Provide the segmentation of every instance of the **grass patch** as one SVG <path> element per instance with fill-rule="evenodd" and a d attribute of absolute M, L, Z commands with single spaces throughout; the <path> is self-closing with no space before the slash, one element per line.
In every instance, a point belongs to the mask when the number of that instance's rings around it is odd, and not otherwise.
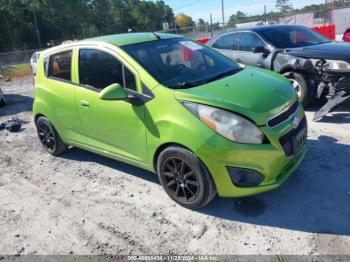
<path fill-rule="evenodd" d="M 17 78 L 27 76 L 31 74 L 31 68 L 29 64 L 25 63 L 26 64 L 17 64 L 5 66 L 2 68 L 2 72 L 0 73 L 4 74 L 5 77 L 10 78 Z"/>

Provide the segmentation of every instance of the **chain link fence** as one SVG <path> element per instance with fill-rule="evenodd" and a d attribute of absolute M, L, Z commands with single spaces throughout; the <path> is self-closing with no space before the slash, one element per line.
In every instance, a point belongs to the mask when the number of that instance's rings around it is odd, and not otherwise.
<path fill-rule="evenodd" d="M 333 6 L 328 5 L 323 8 L 316 9 L 308 12 L 289 12 L 282 16 L 274 13 L 263 14 L 259 16 L 245 17 L 244 18 L 235 20 L 225 24 L 217 22 L 218 23 L 207 23 L 190 27 L 180 28 L 179 27 L 162 31 L 164 32 L 181 35 L 197 40 L 214 37 L 227 30 L 231 30 L 237 28 L 247 28 L 262 25 L 285 24 L 290 24 L 301 25 L 309 27 L 316 27 L 330 24 L 334 24 L 336 27 L 336 33 L 340 34 L 344 33 L 345 29 L 350 26 L 350 0 L 343 0 L 341 6 L 343 8 L 336 8 Z M 30 58 L 35 51 L 39 51 L 43 49 L 29 49 L 25 50 L 20 50 L 9 52 L 0 53 L 0 66 L 4 66 L 18 64 L 29 63 Z M 72 38 L 66 37 L 62 39 L 51 40 L 49 43 L 45 43 L 46 48 L 60 44 L 64 41 Z"/>
<path fill-rule="evenodd" d="M 247 17 L 224 24 L 222 23 L 207 24 L 205 25 L 182 28 L 175 28 L 163 31 L 164 32 L 182 35 L 197 40 L 205 38 L 211 38 L 216 36 L 222 32 L 238 28 L 246 28 L 263 25 L 285 24 L 294 25 L 300 25 L 312 28 L 333 24 L 336 26 L 336 34 L 343 34 L 346 28 L 350 27 L 350 1 L 344 1 L 342 5 L 344 7 L 335 9 L 335 8 L 327 5 L 325 8 L 317 9 L 306 12 L 289 12 L 282 16 L 280 15 L 274 15 L 268 14 L 259 16 Z"/>

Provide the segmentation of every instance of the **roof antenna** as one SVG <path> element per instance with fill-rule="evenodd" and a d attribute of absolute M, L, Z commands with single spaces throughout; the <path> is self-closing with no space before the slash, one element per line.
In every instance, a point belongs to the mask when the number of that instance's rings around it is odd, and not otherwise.
<path fill-rule="evenodd" d="M 151 33 L 159 40 L 162 38 L 157 34 L 154 32 Z"/>

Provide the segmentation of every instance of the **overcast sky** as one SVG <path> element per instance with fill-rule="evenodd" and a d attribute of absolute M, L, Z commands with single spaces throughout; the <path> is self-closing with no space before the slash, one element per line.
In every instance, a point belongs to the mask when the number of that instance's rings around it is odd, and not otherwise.
<path fill-rule="evenodd" d="M 209 21 L 210 11 L 213 17 L 213 22 L 221 22 L 222 18 L 221 13 L 221 0 L 162 0 L 167 4 L 173 8 L 175 14 L 182 12 L 187 14 L 191 16 L 195 21 L 199 18 L 203 18 L 204 20 Z M 256 0 L 224 0 L 225 18 L 226 22 L 231 14 L 235 13 L 239 10 L 244 12 L 248 14 L 262 14 L 264 9 L 264 5 L 268 6 L 267 7 L 267 12 L 271 11 L 275 11 L 275 0 L 266 0 L 262 1 Z M 324 0 L 292 0 L 291 2 L 294 8 L 299 8 L 307 5 L 324 3 Z"/>

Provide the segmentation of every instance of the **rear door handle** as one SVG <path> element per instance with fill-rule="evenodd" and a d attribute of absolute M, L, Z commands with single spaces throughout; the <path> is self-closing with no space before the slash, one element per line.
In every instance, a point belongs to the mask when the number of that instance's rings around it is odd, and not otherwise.
<path fill-rule="evenodd" d="M 91 104 L 87 101 L 83 100 L 80 101 L 81 105 L 81 106 L 85 107 L 89 107 L 90 105 Z"/>
<path fill-rule="evenodd" d="M 234 60 L 239 63 L 243 61 L 239 58 L 238 58 Z"/>

